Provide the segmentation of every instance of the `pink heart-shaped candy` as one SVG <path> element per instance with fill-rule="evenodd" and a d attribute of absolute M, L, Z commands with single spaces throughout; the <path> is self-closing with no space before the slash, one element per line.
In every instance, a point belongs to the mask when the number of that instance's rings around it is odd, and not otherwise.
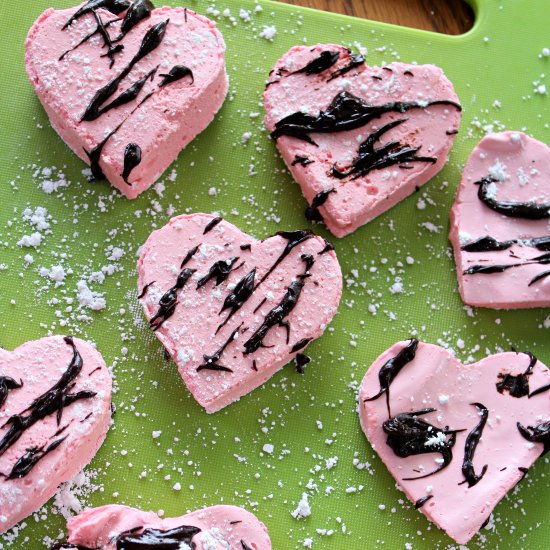
<path fill-rule="evenodd" d="M 522 478 L 539 456 L 550 448 L 550 370 L 531 354 L 510 352 L 493 355 L 473 364 L 463 365 L 448 351 L 438 346 L 413 341 L 398 342 L 377 358 L 364 377 L 359 393 L 359 406 L 361 425 L 369 441 L 409 499 L 434 523 L 460 544 L 465 544 L 483 525 L 496 505 Z"/>
<path fill-rule="evenodd" d="M 208 214 L 175 216 L 166 226 L 152 233 L 144 245 L 138 263 L 138 285 L 141 302 L 150 325 L 177 365 L 184 382 L 197 401 L 209 412 L 214 412 L 236 400 L 262 384 L 307 346 L 310 341 L 320 336 L 336 312 L 341 294 L 342 280 L 340 266 L 330 244 L 308 231 L 283 232 L 259 242 L 226 221 Z"/>
<path fill-rule="evenodd" d="M 92 459 L 104 440 L 110 424 L 111 402 L 111 377 L 101 356 L 90 344 L 75 338 L 53 336 L 23 344 L 12 352 L 0 349 L 0 532 L 5 531 L 46 503 L 54 494 L 59 484 L 72 478 Z"/>
<path fill-rule="evenodd" d="M 164 7 L 154 10 L 149 0 L 135 0 L 127 11 L 120 13 L 116 8 L 121 2 L 91 0 L 79 7 L 58 11 L 48 8 L 30 28 L 26 43 L 26 67 L 29 78 L 50 119 L 52 126 L 75 153 L 92 167 L 93 174 L 98 178 L 105 177 L 128 198 L 134 198 L 151 186 L 190 141 L 207 127 L 222 104 L 228 87 L 224 56 L 225 44 L 214 22 L 187 9 Z M 100 6 L 114 10 L 117 15 Z"/>
<path fill-rule="evenodd" d="M 387 210 L 406 197 L 440 171 L 445 163 L 460 122 L 460 106 L 452 85 L 441 69 L 432 65 L 409 65 L 397 62 L 384 67 L 368 67 L 360 54 L 353 56 L 344 46 L 319 44 L 313 47 L 295 46 L 275 64 L 264 94 L 266 112 L 265 123 L 288 167 L 310 205 L 305 214 L 311 220 L 323 221 L 335 236 L 343 237 Z"/>
<path fill-rule="evenodd" d="M 271 550 L 271 543 L 265 525 L 252 514 L 239 507 L 226 505 L 218 505 L 191 512 L 180 517 L 163 519 L 153 512 L 145 512 L 125 506 L 117 505 L 109 505 L 90 509 L 68 520 L 68 543 L 57 547 L 61 549 L 68 548 L 83 547 L 96 550 L 115 550 L 119 548 L 140 548 L 148 543 L 147 547 L 192 548 L 199 550 Z"/>
<path fill-rule="evenodd" d="M 450 239 L 453 245 L 461 297 L 466 304 L 491 308 L 550 307 L 550 147 L 520 132 L 509 131 L 485 136 L 473 151 L 467 162 L 451 213 Z"/>

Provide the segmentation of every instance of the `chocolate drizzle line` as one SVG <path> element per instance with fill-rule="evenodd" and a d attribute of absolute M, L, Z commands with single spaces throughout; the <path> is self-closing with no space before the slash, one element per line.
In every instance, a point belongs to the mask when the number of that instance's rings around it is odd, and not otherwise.
<path fill-rule="evenodd" d="M 330 81 L 336 78 L 345 74 L 356 67 L 360 66 L 365 62 L 365 58 L 362 54 L 358 53 L 359 54 L 351 55 L 349 63 L 333 72 L 327 81 Z"/>
<path fill-rule="evenodd" d="M 130 7 L 130 3 L 125 0 L 90 0 L 75 12 L 64 25 L 61 30 L 64 30 L 81 17 L 98 9 L 102 8 L 116 15 L 121 13 Z"/>
<path fill-rule="evenodd" d="M 241 323 L 230 335 L 220 348 L 211 355 L 203 355 L 204 363 L 197 367 L 196 371 L 199 372 L 203 370 L 208 370 L 228 372 L 233 372 L 233 370 L 218 363 L 219 360 L 227 347 L 233 342 L 238 339 L 241 328 L 243 323 Z"/>
<path fill-rule="evenodd" d="M 148 283 L 143 287 L 142 292 L 138 295 L 138 299 L 139 299 L 143 298 L 146 294 L 148 290 L 156 281 L 151 281 L 153 282 Z"/>
<path fill-rule="evenodd" d="M 415 509 L 419 509 L 420 508 L 428 501 L 433 498 L 433 495 L 427 495 L 423 497 L 422 497 L 415 502 Z"/>
<path fill-rule="evenodd" d="M 124 158 L 124 162 L 123 171 L 121 176 L 127 185 L 131 186 L 132 184 L 128 180 L 129 177 L 132 170 L 141 163 L 142 157 L 142 153 L 141 149 L 138 144 L 132 142 L 127 145 L 125 149 Z"/>
<path fill-rule="evenodd" d="M 242 548 L 242 550 L 254 550 L 249 546 L 242 540 L 240 541 Z"/>
<path fill-rule="evenodd" d="M 159 85 L 159 87 L 163 87 L 169 84 L 180 80 L 187 76 L 190 76 L 192 85 L 194 82 L 194 77 L 193 73 L 191 69 L 185 66 L 181 65 L 176 65 L 166 74 L 160 74 L 163 79 Z"/>
<path fill-rule="evenodd" d="M 329 241 L 325 239 L 325 246 L 319 253 L 318 251 L 318 255 L 321 255 L 334 250 L 334 246 Z"/>
<path fill-rule="evenodd" d="M 415 148 L 407 145 L 403 145 L 396 141 L 391 141 L 375 149 L 375 144 L 385 133 L 409 119 L 404 118 L 390 122 L 379 129 L 371 133 L 360 145 L 358 155 L 352 162 L 351 166 L 348 169 L 340 170 L 335 163 L 332 168 L 332 175 L 340 180 L 350 176 L 354 179 L 364 176 L 371 171 L 375 169 L 381 169 L 398 164 L 403 168 L 412 168 L 402 163 L 415 162 L 437 163 L 437 159 L 434 157 L 417 156 L 420 147 Z"/>
<path fill-rule="evenodd" d="M 101 55 L 101 57 L 108 57 L 110 61 L 109 69 L 113 67 L 115 61 L 114 57 L 116 53 L 120 53 L 124 48 L 124 45 L 120 44 L 114 45 L 109 33 L 105 24 L 98 13 L 94 9 L 93 14 L 97 24 L 96 30 L 100 35 L 104 41 L 104 45 L 109 49 L 106 54 Z"/>
<path fill-rule="evenodd" d="M 543 443 L 544 445 L 543 455 L 550 451 L 550 420 L 533 427 L 531 426 L 524 427 L 521 423 L 517 422 L 517 427 L 521 435 L 527 440 L 534 443 Z"/>
<path fill-rule="evenodd" d="M 202 235 L 206 234 L 219 224 L 222 220 L 224 218 L 218 217 L 214 217 L 205 227 Z"/>
<path fill-rule="evenodd" d="M 137 63 L 157 48 L 163 40 L 169 19 L 158 23 L 150 28 L 143 37 L 140 47 L 135 55 L 121 72 L 107 84 L 98 90 L 83 114 L 81 121 L 93 121 L 100 117 L 102 113 L 101 107 L 111 96 L 115 94 L 121 82 L 130 72 Z"/>
<path fill-rule="evenodd" d="M 499 181 L 490 175 L 474 183 L 475 185 L 479 185 L 478 194 L 478 199 L 482 202 L 489 208 L 507 217 L 535 220 L 550 218 L 550 203 L 536 203 L 535 201 L 523 202 L 498 201 L 489 190 L 490 185 Z"/>
<path fill-rule="evenodd" d="M 291 164 L 291 166 L 295 166 L 295 165 L 299 164 L 302 166 L 306 166 L 310 164 L 315 162 L 309 158 L 305 156 L 296 155 L 294 159 Z"/>
<path fill-rule="evenodd" d="M 187 252 L 180 265 L 181 271 L 177 278 L 175 285 L 165 292 L 159 301 L 159 307 L 156 314 L 149 321 L 151 327 L 154 331 L 158 330 L 167 319 L 172 316 L 177 305 L 177 291 L 182 289 L 196 270 L 187 268 L 182 269 L 190 260 L 198 250 L 199 244 Z M 142 295 L 146 292 L 145 291 L 153 282 L 145 286 Z"/>
<path fill-rule="evenodd" d="M 257 286 L 264 282 L 267 278 L 295 247 L 300 244 L 313 237 L 314 235 L 310 230 L 299 230 L 295 231 L 286 231 L 278 232 L 275 234 L 287 240 L 287 243 L 281 254 L 259 282 Z"/>
<path fill-rule="evenodd" d="M 322 222 L 323 218 L 318 209 L 321 206 L 327 201 L 330 193 L 336 193 L 336 190 L 334 188 L 330 188 L 316 194 L 312 201 L 311 205 L 306 208 L 305 212 L 305 216 L 308 221 L 317 222 Z"/>
<path fill-rule="evenodd" d="M 304 73 L 307 75 L 318 74 L 325 71 L 336 63 L 340 57 L 340 53 L 337 51 L 332 51 L 326 50 L 321 52 L 321 54 L 301 69 L 289 73 L 289 75 L 293 74 Z"/>
<path fill-rule="evenodd" d="M 13 378 L 6 376 L 0 376 L 0 410 L 5 403 L 7 399 L 9 390 L 13 390 L 21 388 L 23 385 L 22 379 L 18 384 Z"/>
<path fill-rule="evenodd" d="M 500 251 L 508 249 L 515 245 L 532 247 L 542 251 L 550 251 L 550 236 L 545 236 L 529 239 L 517 239 L 505 241 L 500 241 L 490 236 L 485 236 L 469 242 L 462 246 L 461 245 L 461 250 L 468 252 L 481 252 Z"/>
<path fill-rule="evenodd" d="M 550 270 L 548 270 L 540 273 L 534 277 L 533 278 L 529 283 L 528 286 L 530 286 L 539 281 L 549 276 L 550 276 Z"/>
<path fill-rule="evenodd" d="M 462 467 L 462 472 L 465 478 L 460 484 L 467 482 L 469 488 L 475 486 L 483 477 L 487 471 L 488 465 L 484 465 L 479 475 L 476 474 L 473 464 L 473 460 L 476 448 L 482 435 L 483 430 L 487 421 L 489 413 L 488 409 L 483 404 L 477 403 L 471 404 L 476 407 L 481 414 L 481 419 L 477 425 L 468 435 L 466 439 L 465 446 L 464 457 Z"/>
<path fill-rule="evenodd" d="M 202 531 L 200 528 L 192 526 L 180 526 L 166 531 L 158 529 L 149 528 L 140 533 L 124 533 L 118 536 L 116 540 L 116 550 L 167 550 L 180 548 L 182 544 L 191 545 L 193 537 Z"/>
<path fill-rule="evenodd" d="M 307 346 L 313 339 L 314 338 L 308 337 L 310 338 L 305 338 L 300 340 L 293 345 L 291 349 L 291 353 L 294 353 L 301 350 Z"/>
<path fill-rule="evenodd" d="M 379 398 L 382 394 L 386 393 L 386 400 L 388 412 L 388 416 L 391 417 L 390 406 L 390 386 L 401 370 L 409 363 L 414 360 L 419 341 L 412 337 L 407 345 L 400 350 L 398 354 L 388 360 L 380 369 L 378 374 L 380 389 L 378 393 L 371 397 L 364 399 L 364 402 L 373 401 Z"/>
<path fill-rule="evenodd" d="M 549 390 L 550 390 L 550 384 L 549 384 L 542 386 L 531 392 L 528 397 L 530 398 Z"/>
<path fill-rule="evenodd" d="M 275 129 L 270 135 L 275 140 L 282 136 L 289 136 L 317 145 L 309 135 L 311 133 L 329 133 L 340 132 L 359 128 L 386 113 L 393 112 L 404 113 L 413 109 L 423 109 L 436 105 L 449 105 L 461 110 L 461 106 L 454 102 L 446 100 L 439 100 L 428 102 L 393 102 L 377 106 L 368 104 L 363 100 L 347 92 L 339 92 L 325 111 L 320 111 L 316 117 L 299 111 L 285 117 L 275 124 Z"/>
<path fill-rule="evenodd" d="M 34 446 L 28 449 L 24 455 L 16 461 L 10 473 L 6 478 L 8 480 L 19 479 L 27 476 L 37 463 L 51 452 L 58 448 L 67 437 L 67 436 L 54 441 L 44 449 L 45 446 L 39 447 Z"/>
<path fill-rule="evenodd" d="M 287 334 L 286 342 L 288 343 L 290 335 L 290 325 L 285 319 L 291 312 L 297 304 L 305 283 L 305 279 L 309 276 L 308 272 L 314 262 L 313 256 L 304 254 L 300 257 L 306 265 L 304 273 L 297 276 L 297 278 L 288 286 L 287 290 L 280 303 L 268 312 L 261 326 L 258 328 L 244 345 L 246 355 L 256 352 L 261 347 L 266 347 L 263 342 L 267 334 L 272 327 L 276 325 L 286 328 Z"/>
<path fill-rule="evenodd" d="M 522 262 L 510 264 L 497 264 L 485 265 L 477 264 L 470 267 L 463 271 L 463 275 L 486 274 L 501 273 L 509 269 L 528 265 L 539 264 L 543 265 L 550 264 L 550 253 L 545 253 L 545 254 L 532 258 Z M 529 283 L 528 287 L 544 277 L 543 272 L 533 278 Z"/>
<path fill-rule="evenodd" d="M 532 373 L 532 371 L 537 362 L 537 358 L 532 353 L 528 352 L 526 354 L 529 358 L 529 364 L 525 372 L 517 375 L 512 375 L 509 373 L 499 373 L 498 376 L 499 381 L 496 384 L 497 391 L 502 394 L 506 391 L 508 391 L 509 395 L 516 398 L 521 398 L 529 395 L 530 388 L 529 387 L 529 377 Z"/>
<path fill-rule="evenodd" d="M 138 23 L 147 18 L 150 17 L 151 13 L 154 8 L 154 4 L 149 0 L 135 0 L 128 9 L 121 25 L 121 38 L 130 32 Z"/>
<path fill-rule="evenodd" d="M 227 279 L 233 268 L 234 264 L 238 261 L 239 257 L 232 257 L 226 260 L 220 260 L 214 263 L 210 268 L 207 274 L 198 280 L 196 289 L 199 289 L 212 279 L 216 279 L 215 286 L 218 286 Z"/>
<path fill-rule="evenodd" d="M 159 306 L 157 312 L 149 321 L 150 326 L 154 332 L 163 325 L 166 320 L 172 316 L 178 303 L 177 296 L 177 291 L 183 289 L 187 282 L 196 271 L 195 269 L 183 268 L 177 278 L 175 285 L 168 290 L 159 300 Z"/>
<path fill-rule="evenodd" d="M 429 473 L 415 477 L 403 478 L 403 480 L 412 480 L 425 478 L 434 474 L 447 467 L 453 459 L 452 448 L 456 441 L 456 433 L 464 430 L 450 430 L 446 427 L 442 429 L 432 425 L 418 417 L 436 410 L 432 408 L 426 408 L 415 412 L 403 413 L 389 419 L 383 423 L 383 430 L 388 436 L 386 442 L 398 457 L 405 458 L 410 456 L 428 453 L 440 453 L 443 459 L 442 464 Z M 449 434 L 450 438 L 446 439 Z"/>
<path fill-rule="evenodd" d="M 41 420 L 52 414 L 57 414 L 57 424 L 60 424 L 64 408 L 79 400 L 93 398 L 97 393 L 84 390 L 73 394 L 69 392 L 74 388 L 75 380 L 81 372 L 83 364 L 82 358 L 71 337 L 65 337 L 64 341 L 73 349 L 73 356 L 68 367 L 56 384 L 43 394 L 36 398 L 25 410 L 18 414 L 12 415 L 2 427 L 11 426 L 0 441 L 0 457 L 18 441 L 25 431 Z"/>
<path fill-rule="evenodd" d="M 220 314 L 227 309 L 231 309 L 225 320 L 219 325 L 216 331 L 216 334 L 242 306 L 250 297 L 253 293 L 255 289 L 254 283 L 256 274 L 256 268 L 254 268 L 238 282 L 233 290 L 226 298 L 219 314 Z"/>

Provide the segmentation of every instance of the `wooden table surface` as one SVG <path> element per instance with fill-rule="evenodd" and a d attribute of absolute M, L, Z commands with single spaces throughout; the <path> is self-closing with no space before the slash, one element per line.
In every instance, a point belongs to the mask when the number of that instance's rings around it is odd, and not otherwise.
<path fill-rule="evenodd" d="M 470 7 L 461 0 L 280 0 L 291 4 L 303 6 L 386 22 L 449 34 L 462 34 L 471 28 L 473 24 L 473 13 Z"/>

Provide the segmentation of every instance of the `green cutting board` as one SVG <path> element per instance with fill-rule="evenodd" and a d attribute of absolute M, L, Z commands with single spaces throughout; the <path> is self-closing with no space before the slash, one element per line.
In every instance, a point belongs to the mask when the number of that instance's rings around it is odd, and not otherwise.
<path fill-rule="evenodd" d="M 99 490 L 81 498 L 86 506 L 119 503 L 164 512 L 168 516 L 223 502 L 246 507 L 267 524 L 275 549 L 302 548 L 303 540 L 312 537 L 314 549 L 415 548 L 449 548 L 453 543 L 407 502 L 361 432 L 356 411 L 356 389 L 370 363 L 392 343 L 415 334 L 422 340 L 451 346 L 462 360 L 480 359 L 488 353 L 512 348 L 531 351 L 550 366 L 550 310 L 498 311 L 465 309 L 458 295 L 454 267 L 447 239 L 449 212 L 464 162 L 486 128 L 523 130 L 550 144 L 550 98 L 533 90 L 543 82 L 550 90 L 550 58 L 539 54 L 550 45 L 550 12 L 548 0 L 479 0 L 473 3 L 477 23 L 467 35 L 451 37 L 262 1 L 259 13 L 251 0 L 187 1 L 187 6 L 205 15 L 210 5 L 221 11 L 215 18 L 226 40 L 230 95 L 215 120 L 175 161 L 176 182 L 166 178 L 162 198 L 152 189 L 133 202 L 120 197 L 106 182 L 88 183 L 81 172 L 85 168 L 49 126 L 45 114 L 25 77 L 24 40 L 32 21 L 55 0 L 0 1 L 1 36 L 0 129 L 0 251 L 0 344 L 8 349 L 51 333 L 77 335 L 95 342 L 112 369 L 116 380 L 114 426 L 88 470 Z M 188 394 L 173 364 L 164 358 L 162 346 L 144 325 L 136 291 L 136 253 L 151 231 L 167 222 L 170 213 L 216 212 L 260 239 L 278 230 L 308 227 L 303 214 L 306 203 L 263 128 L 261 97 L 268 71 L 291 45 L 330 42 L 367 47 L 370 65 L 397 61 L 439 64 L 454 84 L 464 107 L 462 126 L 446 168 L 416 194 L 345 239 L 334 242 L 346 281 L 340 310 L 324 337 L 307 348 L 313 360 L 302 377 L 290 365 L 255 392 L 213 416 L 207 416 Z M 495 528 L 474 539 L 471 548 L 548 548 L 550 538 L 548 460 L 540 460 L 527 477 L 495 510 Z M 27 519 L 16 537 L 2 536 L 3 548 L 40 549 L 45 537 L 60 537 L 66 523 L 50 504 L 41 513 Z M 76 298 L 77 282 L 110 263 L 117 268 L 102 284 L 90 283 L 90 289 L 105 294 L 107 306 L 103 311 L 80 310 Z M 46 207 L 52 225 L 38 250 L 21 249 L 16 243 L 32 229 L 23 218 L 24 208 Z M 291 515 L 304 491 L 309 494 L 312 516 L 298 522 Z M 68 275 L 58 288 L 39 271 L 61 263 Z M 60 171 L 71 184 L 49 195 L 41 190 L 43 179 L 58 181 Z M 264 25 L 278 29 L 272 42 L 258 36 Z M 109 245 L 124 249 L 124 257 L 111 262 Z M 390 293 L 397 276 L 403 281 L 404 293 Z M 239 9 L 252 10 L 249 23 L 239 17 Z M 274 445 L 273 457 L 261 452 L 265 443 Z M 326 459 L 338 457 L 337 466 L 327 470 Z M 56 0 L 56 8 L 70 7 L 71 0 Z M 226 7 L 236 19 L 236 26 L 222 13 Z M 243 132 L 252 132 L 248 143 L 242 144 Z M 26 266 L 25 254 L 32 254 L 34 262 Z M 426 229 L 426 221 L 437 227 L 437 233 Z M 51 176 L 42 174 L 42 168 L 53 168 Z M 330 239 L 323 226 L 314 229 Z"/>

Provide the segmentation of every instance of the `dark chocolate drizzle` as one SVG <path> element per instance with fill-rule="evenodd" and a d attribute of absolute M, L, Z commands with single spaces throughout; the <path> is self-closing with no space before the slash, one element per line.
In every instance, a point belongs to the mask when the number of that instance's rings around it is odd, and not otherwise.
<path fill-rule="evenodd" d="M 403 413 L 389 419 L 383 423 L 383 430 L 388 436 L 386 442 L 398 457 L 405 458 L 415 455 L 429 453 L 440 453 L 443 459 L 442 464 L 429 473 L 414 477 L 402 479 L 406 480 L 422 479 L 435 474 L 448 466 L 453 459 L 452 448 L 456 441 L 456 434 L 462 430 L 450 430 L 446 427 L 442 429 L 432 425 L 418 417 L 436 410 L 432 408 L 426 408 L 415 412 Z M 450 434 L 450 438 L 437 443 L 429 444 L 429 439 L 439 438 L 441 433 L 446 438 Z"/>
<path fill-rule="evenodd" d="M 325 243 L 325 247 L 319 252 L 318 251 L 318 255 L 321 255 L 329 252 L 334 250 L 334 246 L 328 240 L 324 239 Z"/>
<path fill-rule="evenodd" d="M 473 463 L 474 454 L 482 434 L 484 428 L 488 418 L 489 412 L 487 408 L 482 404 L 478 403 L 471 404 L 476 407 L 481 414 L 481 418 L 479 422 L 468 435 L 466 439 L 465 446 L 464 457 L 462 467 L 462 472 L 465 479 L 462 483 L 468 483 L 468 487 L 470 488 L 476 485 L 483 477 L 487 471 L 488 465 L 484 465 L 479 475 L 476 474 Z"/>
<path fill-rule="evenodd" d="M 102 113 L 101 107 L 111 96 L 115 94 L 121 82 L 130 72 L 137 63 L 157 48 L 163 40 L 169 19 L 158 23 L 150 28 L 143 37 L 140 47 L 135 55 L 121 72 L 107 84 L 97 91 L 85 111 L 82 117 L 81 121 L 93 121 L 100 117 Z"/>
<path fill-rule="evenodd" d="M 17 460 L 10 473 L 6 477 L 7 480 L 19 479 L 27 476 L 37 463 L 51 452 L 58 448 L 67 437 L 67 436 L 54 441 L 46 447 L 45 446 L 39 447 L 34 446 L 28 449 L 24 455 Z"/>
<path fill-rule="evenodd" d="M 336 189 L 332 188 L 327 189 L 316 194 L 312 201 L 311 205 L 306 208 L 305 212 L 305 216 L 308 221 L 317 222 L 322 222 L 323 218 L 318 209 L 321 206 L 327 201 L 330 193 L 336 193 Z"/>
<path fill-rule="evenodd" d="M 279 236 L 287 240 L 287 244 L 277 259 L 259 282 L 257 286 L 264 282 L 267 278 L 295 247 L 305 241 L 315 236 L 310 230 L 298 230 L 296 231 L 284 231 L 276 233 L 276 236 Z"/>
<path fill-rule="evenodd" d="M 7 399 L 9 390 L 13 390 L 21 388 L 23 385 L 22 379 L 19 383 L 12 378 L 7 376 L 0 376 L 0 410 L 5 403 Z"/>
<path fill-rule="evenodd" d="M 120 29 L 121 31 L 121 38 L 127 34 L 139 23 L 146 18 L 150 17 L 151 13 L 155 6 L 150 0 L 134 0 L 126 12 Z"/>
<path fill-rule="evenodd" d="M 298 353 L 295 357 L 296 371 L 300 374 L 304 374 L 304 366 L 311 362 L 311 358 L 308 356 L 302 353 Z"/>
<path fill-rule="evenodd" d="M 291 166 L 295 166 L 295 165 L 299 164 L 302 166 L 306 166 L 310 164 L 315 162 L 311 159 L 305 156 L 296 155 L 294 159 L 291 164 Z"/>
<path fill-rule="evenodd" d="M 415 509 L 419 509 L 428 501 L 433 498 L 433 495 L 427 495 L 423 497 L 422 497 L 415 502 Z"/>
<path fill-rule="evenodd" d="M 197 534 L 201 532 L 200 528 L 192 526 L 181 526 L 168 530 L 164 530 L 148 528 L 139 533 L 127 533 L 119 535 L 116 539 L 116 550 L 167 550 L 180 548 L 182 544 L 192 545 L 192 540 Z"/>
<path fill-rule="evenodd" d="M 300 69 L 289 73 L 289 75 L 293 74 L 304 73 L 307 75 L 318 74 L 323 72 L 334 65 L 338 60 L 340 56 L 340 52 L 335 51 L 323 50 L 319 56 Z"/>
<path fill-rule="evenodd" d="M 364 64 L 365 60 L 364 56 L 360 53 L 350 56 L 350 61 L 345 65 L 333 72 L 330 76 L 328 80 L 330 81 L 347 73 L 353 69 L 363 64 Z"/>
<path fill-rule="evenodd" d="M 231 293 L 226 298 L 219 314 L 220 314 L 227 309 L 230 309 L 229 313 L 225 320 L 218 326 L 216 333 L 220 330 L 251 296 L 255 289 L 254 283 L 256 274 L 256 268 L 254 268 L 239 281 Z"/>
<path fill-rule="evenodd" d="M 249 243 L 245 243 L 240 245 L 240 249 L 243 251 L 247 250 L 250 251 L 251 249 L 251 244 Z"/>
<path fill-rule="evenodd" d="M 481 252 L 500 251 L 508 249 L 516 244 L 522 246 L 532 247 L 542 251 L 550 251 L 550 236 L 545 236 L 529 239 L 516 239 L 504 241 L 500 241 L 490 236 L 485 236 L 461 246 L 461 250 L 468 252 Z"/>
<path fill-rule="evenodd" d="M 540 273 L 533 277 L 529 283 L 528 286 L 530 286 L 543 279 L 549 276 L 550 276 L 550 270 L 548 270 Z"/>
<path fill-rule="evenodd" d="M 159 75 L 164 78 L 159 85 L 159 87 L 163 87 L 174 82 L 176 82 L 190 75 L 192 85 L 194 82 L 194 77 L 193 73 L 191 69 L 185 66 L 181 65 L 177 65 L 173 67 L 168 73 Z"/>
<path fill-rule="evenodd" d="M 142 153 L 141 149 L 138 144 L 134 143 L 129 143 L 125 149 L 124 158 L 124 162 L 123 171 L 121 176 L 127 185 L 132 185 L 128 179 L 132 170 L 140 164 L 142 159 Z"/>
<path fill-rule="evenodd" d="M 521 435 L 527 440 L 534 443 L 544 443 L 544 449 L 541 456 L 547 453 L 550 449 L 550 420 L 533 427 L 531 426 L 524 427 L 521 423 L 517 422 L 517 427 Z"/>
<path fill-rule="evenodd" d="M 496 384 L 497 391 L 502 394 L 506 391 L 508 391 L 509 395 L 516 398 L 521 398 L 529 395 L 530 390 L 529 385 L 529 377 L 532 373 L 533 369 L 537 362 L 537 358 L 532 353 L 528 352 L 526 354 L 529 358 L 529 364 L 525 372 L 517 375 L 512 375 L 509 373 L 498 373 L 498 380 Z"/>
<path fill-rule="evenodd" d="M 298 341 L 293 345 L 291 349 L 291 353 L 294 353 L 301 350 L 307 346 L 313 339 L 314 338 L 308 337 L 310 338 L 305 338 Z"/>
<path fill-rule="evenodd" d="M 126 10 L 130 7 L 130 3 L 126 0 L 90 0 L 77 10 L 67 21 L 61 29 L 64 30 L 81 17 L 98 9 L 102 8 L 116 15 L 118 15 Z"/>
<path fill-rule="evenodd" d="M 159 67 L 155 67 L 145 75 L 121 93 L 111 102 L 102 108 L 98 109 L 96 118 L 113 109 L 119 107 L 135 100 L 148 80 L 153 80 L 153 79 Z"/>
<path fill-rule="evenodd" d="M 403 145 L 396 141 L 391 141 L 375 149 L 375 145 L 384 134 L 408 119 L 404 118 L 393 121 L 383 126 L 369 135 L 366 140 L 362 142 L 359 148 L 358 156 L 353 160 L 349 168 L 342 170 L 338 168 L 336 163 L 332 168 L 332 175 L 340 180 L 350 176 L 354 179 L 364 176 L 372 170 L 385 168 L 397 164 L 404 168 L 410 167 L 402 164 L 412 162 L 421 162 L 434 163 L 438 160 L 434 157 L 425 157 L 416 155 L 420 147 L 415 148 L 408 145 Z"/>
<path fill-rule="evenodd" d="M 97 393 L 84 390 L 73 394 L 69 393 L 74 387 L 75 381 L 82 369 L 83 363 L 82 358 L 70 336 L 63 339 L 73 349 L 73 356 L 68 367 L 56 384 L 43 394 L 36 398 L 25 410 L 18 414 L 12 415 L 2 427 L 11 426 L 0 441 L 0 457 L 18 441 L 25 431 L 41 420 L 52 414 L 57 414 L 57 424 L 61 424 L 63 409 L 76 401 L 93 398 Z"/>
<path fill-rule="evenodd" d="M 124 48 L 124 45 L 120 44 L 114 45 L 109 33 L 107 29 L 107 26 L 101 18 L 99 14 L 94 9 L 93 14 L 97 24 L 96 31 L 102 37 L 105 46 L 109 50 L 104 54 L 100 57 L 108 57 L 110 61 L 110 68 L 112 68 L 114 64 L 115 59 L 114 57 L 116 53 L 120 53 Z"/>
<path fill-rule="evenodd" d="M 244 345 L 246 355 L 254 353 L 261 347 L 265 347 L 263 342 L 270 329 L 275 326 L 284 327 L 287 332 L 286 341 L 288 345 L 290 334 L 290 325 L 285 319 L 291 312 L 297 304 L 305 283 L 305 279 L 309 276 L 308 271 L 313 264 L 314 260 L 311 255 L 302 255 L 301 259 L 305 262 L 306 266 L 304 273 L 297 276 L 296 280 L 292 281 L 279 304 L 269 311 L 260 327 L 254 332 Z"/>
<path fill-rule="evenodd" d="M 340 132 L 359 128 L 386 113 L 393 112 L 404 113 L 413 109 L 423 109 L 436 105 L 451 105 L 461 111 L 461 106 L 454 102 L 446 100 L 440 100 L 428 102 L 393 102 L 377 106 L 368 104 L 363 100 L 347 92 L 339 92 L 325 111 L 320 111 L 316 117 L 299 111 L 285 117 L 275 124 L 275 130 L 271 133 L 271 137 L 276 140 L 281 136 L 290 136 L 317 145 L 309 135 L 311 133 L 329 133 Z"/>
<path fill-rule="evenodd" d="M 156 281 L 151 281 L 153 282 L 148 283 L 143 287 L 142 292 L 138 295 L 138 299 L 139 299 L 143 298 L 146 294 L 148 290 Z"/>
<path fill-rule="evenodd" d="M 520 267 L 527 265 L 539 264 L 543 265 L 550 264 L 550 253 L 545 253 L 545 254 L 532 258 L 522 262 L 509 264 L 494 264 L 486 265 L 478 264 L 471 266 L 465 270 L 462 275 L 486 274 L 501 273 L 509 269 Z M 528 286 L 534 284 L 542 274 L 539 274 L 531 280 Z"/>
<path fill-rule="evenodd" d="M 242 540 L 240 541 L 242 548 L 242 550 L 254 550 L 243 541 L 245 540 Z"/>
<path fill-rule="evenodd" d="M 218 217 L 214 217 L 205 227 L 202 235 L 206 234 L 219 224 L 223 219 L 224 218 Z"/>
<path fill-rule="evenodd" d="M 218 363 L 226 348 L 238 338 L 242 326 L 242 322 L 230 335 L 220 348 L 211 355 L 203 355 L 204 363 L 197 367 L 196 371 L 199 372 L 203 370 L 208 370 L 228 372 L 233 372 L 233 370 Z"/>
<path fill-rule="evenodd" d="M 215 286 L 218 286 L 228 278 L 233 268 L 234 264 L 238 261 L 239 257 L 232 257 L 226 260 L 220 260 L 214 263 L 210 268 L 207 274 L 206 274 L 198 280 L 196 289 L 198 289 L 207 284 L 211 279 L 215 279 Z"/>
<path fill-rule="evenodd" d="M 550 390 L 550 384 L 545 384 L 547 385 L 544 385 L 531 392 L 528 397 L 530 398 L 547 391 Z"/>
<path fill-rule="evenodd" d="M 364 402 L 371 401 L 378 399 L 381 395 L 385 393 L 388 412 L 388 416 L 391 417 L 390 406 L 390 386 L 401 370 L 409 363 L 414 360 L 419 341 L 413 337 L 407 345 L 400 350 L 398 354 L 388 360 L 380 369 L 378 374 L 380 389 L 378 393 L 371 397 L 364 399 Z"/>
<path fill-rule="evenodd" d="M 154 332 L 159 329 L 164 323 L 168 319 L 174 314 L 178 302 L 177 295 L 177 291 L 183 289 L 188 281 L 196 271 L 195 269 L 184 268 L 178 276 L 175 285 L 165 292 L 159 301 L 159 306 L 157 312 L 149 321 L 150 326 Z"/>
<path fill-rule="evenodd" d="M 482 202 L 489 208 L 507 217 L 535 220 L 550 218 L 550 203 L 536 203 L 535 201 L 525 202 L 499 201 L 489 193 L 489 187 L 492 183 L 496 183 L 498 180 L 490 175 L 474 183 L 475 185 L 479 185 L 478 194 L 478 199 Z"/>

